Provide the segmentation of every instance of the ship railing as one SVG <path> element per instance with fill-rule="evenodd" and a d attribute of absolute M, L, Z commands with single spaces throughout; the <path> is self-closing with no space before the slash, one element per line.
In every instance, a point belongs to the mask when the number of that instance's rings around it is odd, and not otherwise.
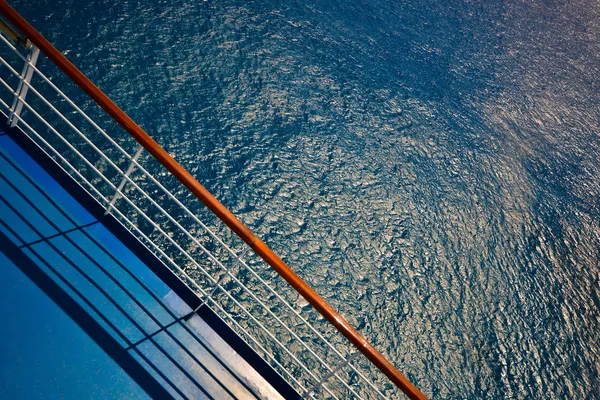
<path fill-rule="evenodd" d="M 202 303 L 210 307 L 227 323 L 304 398 L 399 398 L 398 387 L 411 399 L 424 399 L 423 394 L 302 279 L 244 225 L 127 115 L 3 0 L 0 0 L 0 12 L 22 35 L 5 23 L 1 24 L 0 81 L 0 106 L 10 125 L 21 129 L 42 148 L 120 222 L 201 297 Z"/>

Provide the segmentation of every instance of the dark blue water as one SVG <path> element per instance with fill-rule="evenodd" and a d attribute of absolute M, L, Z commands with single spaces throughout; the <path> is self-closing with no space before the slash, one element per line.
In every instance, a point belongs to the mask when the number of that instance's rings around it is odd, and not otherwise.
<path fill-rule="evenodd" d="M 600 6 L 595 1 L 333 1 L 166 1 L 18 0 L 13 5 L 201 180 L 220 200 L 238 214 L 417 384 L 426 394 L 436 398 L 526 398 L 600 399 L 600 160 Z"/>

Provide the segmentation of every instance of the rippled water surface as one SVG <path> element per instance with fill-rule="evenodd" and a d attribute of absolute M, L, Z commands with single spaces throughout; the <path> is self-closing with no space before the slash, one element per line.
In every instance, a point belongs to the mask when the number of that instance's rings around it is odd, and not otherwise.
<path fill-rule="evenodd" d="M 594 1 L 333 1 L 174 1 L 14 0 L 14 6 L 133 117 L 353 323 L 428 395 L 437 398 L 528 398 L 600 399 L 600 264 L 600 4 Z"/>

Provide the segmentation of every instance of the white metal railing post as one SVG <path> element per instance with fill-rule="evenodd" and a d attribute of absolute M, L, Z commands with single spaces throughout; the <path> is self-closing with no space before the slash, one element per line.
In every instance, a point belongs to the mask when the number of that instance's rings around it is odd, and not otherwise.
<path fill-rule="evenodd" d="M 361 353 L 360 352 L 356 352 L 349 356 L 346 360 L 338 364 L 338 366 L 333 369 L 327 374 L 320 379 L 314 386 L 304 392 L 300 398 L 305 399 L 312 395 L 317 390 L 324 385 L 324 383 L 332 377 L 343 368 L 346 366 Z"/>
<path fill-rule="evenodd" d="M 19 82 L 17 87 L 15 96 L 9 115 L 8 122 L 11 127 L 15 127 L 18 122 L 23 105 L 23 101 L 27 94 L 32 76 L 34 71 L 33 67 L 36 64 L 40 51 L 35 45 L 31 44 L 30 50 L 22 72 L 19 77 Z"/>
<path fill-rule="evenodd" d="M 135 154 L 131 159 L 131 161 L 123 177 L 110 202 L 105 211 L 104 215 L 108 215 L 116 202 L 121 196 L 120 194 L 124 187 L 127 182 L 129 176 L 133 171 L 135 167 L 136 162 L 141 155 L 144 149 L 144 147 L 140 145 L 137 150 Z"/>

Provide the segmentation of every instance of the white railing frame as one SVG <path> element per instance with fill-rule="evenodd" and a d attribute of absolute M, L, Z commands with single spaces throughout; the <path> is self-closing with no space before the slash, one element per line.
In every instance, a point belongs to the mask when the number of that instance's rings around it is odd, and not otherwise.
<path fill-rule="evenodd" d="M 179 250 L 183 254 L 207 277 L 215 283 L 216 282 L 210 273 L 199 264 L 196 259 L 187 252 L 142 210 L 132 201 L 116 186 L 107 178 L 85 157 L 71 145 L 69 141 L 65 138 L 35 110 L 23 99 L 19 97 L 20 102 L 23 104 L 63 142 L 103 180 L 122 198 Z M 99 149 L 84 135 L 65 118 L 65 121 L 69 123 L 73 129 L 80 133 L 81 137 L 125 179 L 139 189 L 142 194 L 146 196 L 160 211 L 193 240 L 210 259 L 218 265 L 240 285 L 248 294 L 280 323 L 285 329 L 302 343 L 305 343 L 284 323 L 250 290 L 244 285 L 211 253 L 194 237 L 173 218 L 148 195 L 130 178 L 122 171 Z M 262 324 L 243 306 L 228 292 L 222 286 L 217 285 L 227 296 L 251 318 L 258 326 L 304 370 L 318 383 L 321 380 L 305 365 Z M 4 80 L 0 78 L 0 84 L 1 84 L 16 94 Z M 324 385 L 321 386 L 335 398 L 339 398 Z M 306 344 L 305 346 L 308 350 L 313 352 Z M 0 56 L 0 62 L 4 60 Z M 62 116 L 55 108 L 54 110 Z M 18 119 L 23 120 L 19 115 Z M 31 88 L 33 92 L 36 89 Z"/>
<path fill-rule="evenodd" d="M 108 140 L 138 168 L 147 176 L 170 198 L 175 201 L 180 208 L 206 231 L 209 235 L 227 250 L 235 258 L 256 278 L 290 310 L 321 340 L 343 361 L 347 359 L 325 338 L 303 317 L 278 293 L 251 268 L 240 258 L 236 255 L 234 251 L 215 234 L 169 191 L 158 181 L 142 166 L 135 160 L 117 143 L 85 113 L 67 96 L 46 77 L 36 66 L 29 63 L 30 67 L 37 72 L 40 77 L 64 98 L 81 115 L 89 122 Z M 376 386 L 355 367 L 350 363 L 350 368 L 365 382 L 383 398 L 385 397 Z M 6 39 L 0 34 L 0 38 L 28 64 L 28 60 Z M 331 367 L 327 364 L 324 365 L 331 371 Z"/>
<path fill-rule="evenodd" d="M 31 44 L 30 50 L 25 62 L 22 73 L 18 75 L 19 81 L 8 119 L 9 126 L 14 127 L 17 125 L 18 118 L 20 115 L 23 105 L 21 99 L 25 99 L 30 85 L 29 85 L 32 78 L 35 66 L 40 53 L 40 51 L 35 45 Z M 15 52 L 20 53 L 16 49 L 15 47 Z"/>
<path fill-rule="evenodd" d="M 71 169 L 107 203 L 106 213 L 116 211 L 119 216 L 144 237 L 145 241 L 154 244 L 152 240 L 140 231 L 115 205 L 117 200 L 121 197 L 141 215 L 195 265 L 200 269 L 215 286 L 211 293 L 207 293 L 175 263 L 171 261 L 179 272 L 205 295 L 206 299 L 223 311 L 226 315 L 268 355 L 271 355 L 215 301 L 211 296 L 218 288 L 249 316 L 259 328 L 263 331 L 318 383 L 308 391 L 292 376 L 293 381 L 303 389 L 306 395 L 311 395 L 319 387 L 323 387 L 332 397 L 337 398 L 324 384 L 328 379 L 335 377 L 356 397 L 361 398 L 347 382 L 337 374 L 341 367 L 347 365 L 380 396 L 385 398 L 381 391 L 350 362 L 354 355 L 346 357 L 313 326 L 287 301 L 263 279 L 238 255 L 141 165 L 138 161 L 143 149 L 139 148 L 135 155 L 131 156 L 70 99 L 51 82 L 35 65 L 40 50 L 34 47 L 26 58 L 0 34 L 1 39 L 26 63 L 20 75 L 0 56 L 0 61 L 20 79 L 16 92 L 4 80 L 0 79 L 1 83 L 15 95 L 12 108 L 0 99 L 1 105 L 9 109 L 11 126 L 15 126 L 19 120 Z M 301 325 L 305 325 L 330 349 L 342 360 L 336 368 L 326 363 L 288 326 L 226 267 L 202 245 L 200 241 L 180 224 L 134 181 L 129 177 L 136 167 L 155 184 L 206 232 L 230 254 L 301 321 Z M 244 307 L 188 253 L 165 232 L 143 211 L 122 192 L 126 183 L 130 183 L 138 191 L 156 208 L 182 231 L 190 239 L 216 264 L 228 275 L 264 309 L 314 357 L 330 371 L 319 379 L 300 361 L 266 328 Z M 124 173 L 120 168 L 31 85 L 31 79 L 34 71 L 95 128 L 120 152 L 130 161 L 128 168 Z M 24 100 L 29 88 L 63 120 L 123 178 L 117 187 Z M 110 202 L 89 182 L 57 151 L 20 116 L 23 105 L 66 144 L 82 161 L 115 191 Z M 270 357 L 283 371 L 288 372 L 274 357 Z M 171 260 L 164 252 L 160 251 L 162 257 Z"/>
<path fill-rule="evenodd" d="M 199 291 L 202 296 L 207 296 L 206 291 L 200 286 L 176 263 L 149 238 L 131 221 L 119 210 L 115 209 L 120 218 L 126 222 L 138 234 L 160 254 L 162 258 L 170 264 Z M 33 134 L 49 149 L 54 153 L 59 160 L 63 163 L 105 203 L 108 204 L 109 200 L 91 183 L 67 160 L 38 133 L 26 122 L 21 117 L 17 117 L 23 125 Z M 266 354 L 285 372 L 289 375 L 292 380 L 303 390 L 305 389 L 286 368 L 277 361 L 275 357 L 268 352 L 251 334 L 244 330 L 226 310 L 216 301 L 211 298 L 209 300 L 228 317 L 228 319 L 242 331 Z M 8 111 L 10 108 L 0 97 L 0 105 L 4 106 Z"/>

